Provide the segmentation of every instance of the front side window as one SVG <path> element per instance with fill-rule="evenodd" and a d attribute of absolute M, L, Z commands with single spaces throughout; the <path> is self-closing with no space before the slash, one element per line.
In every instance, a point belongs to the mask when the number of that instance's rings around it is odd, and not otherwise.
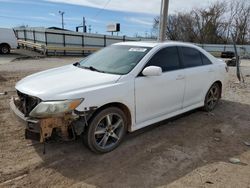
<path fill-rule="evenodd" d="M 193 48 L 187 47 L 182 47 L 183 60 L 184 66 L 188 68 L 191 67 L 201 66 L 202 65 L 202 61 L 201 56 L 199 51 Z"/>
<path fill-rule="evenodd" d="M 177 47 L 169 47 L 165 48 L 156 53 L 148 63 L 147 66 L 157 66 L 161 67 L 163 72 L 169 71 L 176 70 L 180 68 L 180 64 L 178 51 Z"/>
<path fill-rule="evenodd" d="M 140 61 L 150 50 L 152 48 L 146 47 L 131 46 L 119 45 L 113 45 L 108 47 L 107 47 L 95 53 L 87 58 L 82 60 L 80 63 L 79 67 L 101 72 L 106 73 L 122 75 L 129 73 Z"/>

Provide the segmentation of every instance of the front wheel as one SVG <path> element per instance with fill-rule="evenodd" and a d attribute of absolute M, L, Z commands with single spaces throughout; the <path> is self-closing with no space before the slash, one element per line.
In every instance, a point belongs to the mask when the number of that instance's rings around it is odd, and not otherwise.
<path fill-rule="evenodd" d="M 3 54 L 9 54 L 10 52 L 10 47 L 6 44 L 2 44 L 4 45 L 0 45 L 0 53 Z"/>
<path fill-rule="evenodd" d="M 213 111 L 216 106 L 217 105 L 220 98 L 221 92 L 221 88 L 218 83 L 214 83 L 210 88 L 206 95 L 205 101 L 204 110 L 208 112 Z"/>
<path fill-rule="evenodd" d="M 127 119 L 125 113 L 120 109 L 115 107 L 111 107 L 103 110 L 96 114 L 94 118 L 91 120 L 89 125 L 83 136 L 84 136 L 84 141 L 87 146 L 93 151 L 97 153 L 105 153 L 111 151 L 117 147 L 121 142 L 125 135 L 127 130 Z"/>

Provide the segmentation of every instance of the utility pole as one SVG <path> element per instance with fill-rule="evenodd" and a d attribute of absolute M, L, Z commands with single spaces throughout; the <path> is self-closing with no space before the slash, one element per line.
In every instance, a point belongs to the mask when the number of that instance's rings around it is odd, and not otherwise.
<path fill-rule="evenodd" d="M 91 25 L 89 25 L 89 29 L 88 27 L 89 33 L 91 33 L 92 27 L 91 29 Z"/>
<path fill-rule="evenodd" d="M 59 13 L 61 16 L 62 22 L 61 20 L 62 25 L 62 29 L 64 29 L 64 16 L 65 12 L 61 11 L 59 11 Z"/>
<path fill-rule="evenodd" d="M 83 33 L 86 33 L 86 21 L 84 16 L 83 19 Z"/>
<path fill-rule="evenodd" d="M 79 28 L 83 28 L 83 33 L 86 33 L 87 32 L 86 21 L 84 15 L 83 17 L 83 21 L 82 25 L 76 27 L 76 32 L 80 31 L 79 30 Z"/>
<path fill-rule="evenodd" d="M 159 26 L 159 32 L 158 41 L 164 41 L 166 38 L 166 32 L 167 20 L 168 14 L 169 0 L 162 0 L 161 3 L 160 21 Z"/>

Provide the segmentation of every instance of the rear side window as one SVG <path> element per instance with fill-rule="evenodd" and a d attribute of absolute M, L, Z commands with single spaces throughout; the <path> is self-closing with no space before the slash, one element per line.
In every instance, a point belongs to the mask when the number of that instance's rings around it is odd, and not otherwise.
<path fill-rule="evenodd" d="M 209 65 L 213 63 L 202 53 L 201 52 L 202 62 L 203 60 L 203 65 Z"/>
<path fill-rule="evenodd" d="M 193 48 L 187 47 L 182 47 L 183 61 L 185 67 L 192 67 L 201 66 L 202 64 L 202 59 L 199 51 Z"/>
<path fill-rule="evenodd" d="M 161 67 L 163 72 L 169 71 L 176 70 L 180 68 L 179 56 L 177 47 L 168 47 L 166 48 L 165 48 L 156 53 L 148 63 L 147 66 L 157 66 Z"/>

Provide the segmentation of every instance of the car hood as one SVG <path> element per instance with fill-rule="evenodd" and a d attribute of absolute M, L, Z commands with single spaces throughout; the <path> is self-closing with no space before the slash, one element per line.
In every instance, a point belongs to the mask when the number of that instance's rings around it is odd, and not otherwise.
<path fill-rule="evenodd" d="M 115 84 L 117 80 L 122 76 L 118 75 L 102 73 L 80 68 L 73 65 L 68 65 L 61 67 L 52 69 L 34 74 L 26 77 L 20 81 L 16 85 L 16 89 L 21 92 L 29 95 L 37 97 L 43 100 L 60 100 L 78 98 L 82 98 L 82 94 L 83 94 L 85 90 L 90 90 L 91 88 L 104 87 L 111 84 Z"/>

